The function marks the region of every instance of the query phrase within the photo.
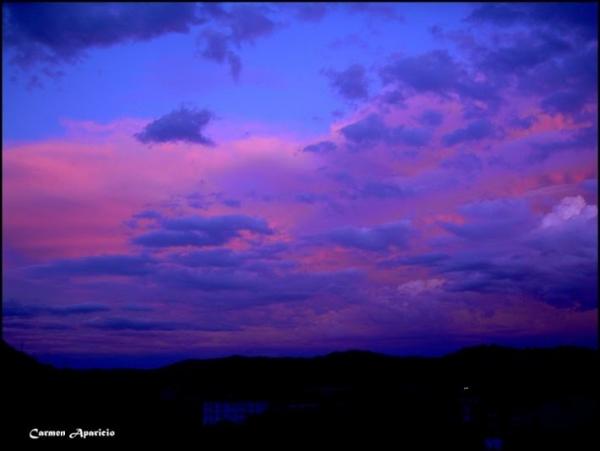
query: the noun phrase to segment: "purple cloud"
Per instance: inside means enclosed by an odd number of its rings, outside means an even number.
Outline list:
[[[409,146],[419,147],[424,145],[430,140],[431,136],[427,130],[421,129],[411,129],[403,126],[389,127],[384,123],[380,115],[373,113],[356,122],[341,128],[340,133],[352,144],[358,146],[373,145],[381,143],[394,144],[403,144]]]
[[[93,328],[110,331],[176,331],[185,330],[208,331],[230,331],[239,330],[239,327],[230,325],[222,325],[213,323],[209,324],[201,324],[190,322],[167,321],[161,320],[140,320],[128,318],[111,317],[102,319],[90,321],[84,324],[87,326]]]
[[[415,56],[395,58],[383,66],[379,74],[384,85],[395,86],[400,89],[407,88],[416,93],[433,93],[445,99],[449,98],[454,93],[464,100],[473,101],[477,100],[483,102],[494,108],[499,104],[500,100],[496,89],[487,81],[479,81],[474,78],[464,65],[458,62],[445,50],[434,50],[427,53]]]
[[[337,145],[333,142],[329,141],[322,141],[315,144],[309,145],[303,148],[303,152],[316,153],[326,153],[331,152],[337,149]]]
[[[479,6],[473,10],[467,19],[474,23],[487,23],[503,27],[521,24],[526,24],[544,27],[564,33],[573,34],[582,39],[590,40],[597,36],[597,27],[598,5],[594,3],[570,3],[566,4],[556,3],[532,3],[510,4],[494,4],[490,3]]]
[[[443,119],[443,115],[441,112],[434,110],[425,110],[421,115],[418,120],[424,125],[433,127],[438,126],[442,123]]]
[[[218,63],[228,62],[231,75],[234,80],[238,80],[241,72],[241,62],[240,58],[235,52],[230,49],[230,38],[226,33],[210,29],[201,32],[199,41],[204,43],[204,47],[200,53],[201,56],[207,59],[212,60]]]
[[[6,20],[5,43],[15,51],[14,62],[26,68],[36,62],[51,63],[74,62],[81,58],[87,49],[97,47],[106,47],[124,42],[149,40],[167,33],[187,33],[192,25],[200,23],[195,13],[196,5],[192,3],[146,3],[142,4],[124,3],[99,4],[87,3],[66,3],[58,4],[36,3],[7,3],[5,7]]]
[[[344,247],[379,252],[387,250],[391,248],[404,248],[408,245],[408,241],[414,232],[409,221],[404,220],[396,222],[384,224],[370,228],[352,227],[349,226],[336,229],[314,238],[317,243],[328,243]]]
[[[361,197],[385,199],[404,198],[414,194],[414,190],[410,188],[397,185],[398,184],[376,181],[371,181],[364,184],[361,188],[357,190],[356,194]]]
[[[498,293],[509,295],[526,295],[560,308],[575,308],[584,310],[596,307],[598,291],[597,274],[597,206],[587,204],[581,196],[565,198],[548,213],[542,217],[534,215],[524,202],[504,199],[467,205],[462,209],[468,221],[461,226],[444,224],[445,228],[461,238],[468,239],[471,243],[470,249],[446,254],[432,254],[386,261],[386,265],[404,264],[425,266],[446,278],[445,291],[456,292]]]
[[[29,267],[29,272],[35,277],[65,277],[88,276],[106,275],[121,276],[142,276],[151,272],[154,262],[151,258],[143,256],[119,255],[104,255],[100,256],[93,256],[76,259],[71,259],[59,260],[46,264],[38,265]]]
[[[533,226],[535,219],[526,200],[498,199],[471,203],[461,207],[460,212],[467,220],[465,224],[441,223],[444,228],[457,236],[468,240],[481,241],[491,241],[503,238],[512,237],[528,230]]]
[[[202,131],[215,116],[207,110],[197,110],[181,107],[181,108],[165,115],[147,124],[141,132],[134,135],[141,143],[157,143],[174,142],[179,141],[204,145],[205,146],[214,146],[214,142],[202,134]]]
[[[240,215],[226,215],[209,217],[191,216],[163,220],[160,229],[143,234],[135,238],[133,243],[148,247],[200,246],[221,245],[238,236],[241,231],[245,231],[265,235],[273,233],[263,219]]]
[[[328,70],[325,73],[329,79],[332,86],[337,93],[347,100],[360,100],[368,98],[368,82],[365,68],[361,65],[355,64],[342,71]]]
[[[453,157],[442,161],[441,166],[450,169],[454,169],[466,174],[471,174],[474,172],[480,171],[483,167],[481,159],[477,155],[470,153],[463,152]]]
[[[444,144],[451,146],[464,142],[477,141],[483,139],[492,137],[497,135],[497,127],[488,120],[483,119],[471,122],[466,127],[458,129],[444,136],[443,139]]]
[[[227,62],[230,67],[232,78],[238,81],[242,68],[241,60],[235,49],[239,49],[242,45],[254,43],[256,39],[270,35],[276,28],[277,24],[269,15],[271,10],[262,5],[237,5],[227,8],[220,4],[216,5],[202,4],[202,10],[205,17],[212,21],[212,26],[201,33],[198,40],[199,45],[205,44],[200,53],[202,57],[221,63]]]
[[[24,304],[10,299],[3,307],[3,315],[6,317],[31,318],[45,315],[50,316],[61,316],[82,315],[94,313],[99,313],[109,311],[109,307],[103,304],[74,304],[63,306],[55,306],[40,304]]]

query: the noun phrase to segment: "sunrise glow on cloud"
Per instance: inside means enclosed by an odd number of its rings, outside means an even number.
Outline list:
[[[6,340],[49,361],[75,365],[113,364],[150,365],[179,358],[227,355],[306,355],[355,348],[398,354],[435,354],[482,342],[516,345],[595,344],[597,333],[597,4],[192,4],[81,4],[9,4],[3,6],[3,327]]]

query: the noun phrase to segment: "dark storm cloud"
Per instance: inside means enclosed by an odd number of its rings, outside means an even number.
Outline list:
[[[201,5],[202,16],[212,21],[211,28],[206,29],[200,34],[198,42],[201,47],[200,54],[203,57],[219,63],[225,63],[229,65],[232,78],[238,80],[242,67],[240,58],[236,50],[245,44],[252,44],[259,38],[269,35],[276,29],[277,24],[270,16],[272,10],[264,5],[236,4],[228,8],[220,4],[205,4]]]
[[[163,227],[168,230],[191,231],[200,231],[212,234],[217,233],[236,233],[242,230],[246,230],[257,233],[266,234],[272,233],[267,224],[263,219],[240,215],[226,215],[222,216],[205,217],[197,216],[189,216],[171,219],[167,219],[163,221]]]
[[[231,75],[234,80],[238,80],[241,72],[241,62],[240,58],[230,47],[230,37],[226,33],[211,29],[202,31],[198,42],[205,44],[203,48],[200,52],[200,55],[205,58],[220,63],[227,63],[229,66]]]
[[[437,126],[441,124],[443,120],[443,116],[441,112],[434,110],[425,110],[419,118],[420,123],[427,126]]]
[[[383,122],[380,116],[376,114],[370,114],[369,116],[347,126],[343,127],[340,131],[345,138],[349,141],[356,144],[370,144],[385,141],[388,133],[388,128]]]
[[[291,265],[273,260],[273,252],[278,253],[277,249],[266,249],[256,249],[250,252],[222,253],[207,254],[197,253],[173,257],[172,261],[191,265],[186,267],[178,266],[166,269],[157,274],[156,280],[169,290],[181,290],[185,292],[202,292],[202,299],[221,309],[251,308],[260,305],[284,302],[297,302],[306,300],[319,293],[326,293],[344,296],[359,280],[362,274],[355,270],[348,270],[333,272],[300,272],[295,270],[296,265]],[[263,264],[259,262],[261,258],[267,260]]]
[[[97,47],[106,47],[124,42],[148,40],[172,32],[187,33],[190,27],[200,22],[195,14],[196,5],[192,3],[42,3],[8,3],[3,7],[6,15],[5,43],[15,51],[14,61],[25,68],[36,62],[51,63],[74,62],[81,58],[87,49]]]
[[[597,207],[586,205],[582,197],[566,198],[548,214],[542,217],[533,213],[524,201],[504,199],[468,204],[461,211],[467,221],[461,225],[443,225],[447,230],[470,242],[469,250],[442,254],[427,254],[392,259],[381,262],[382,266],[414,265],[427,267],[436,274],[442,275],[446,279],[445,290],[459,292],[496,293],[510,295],[526,295],[560,308],[592,309],[597,306],[598,283],[597,278]]]
[[[230,5],[202,3],[102,3],[98,4],[86,3],[34,3],[26,4],[10,3],[5,6],[5,42],[14,52],[13,58],[16,63],[25,68],[39,62],[49,65],[78,62],[88,49],[113,46],[122,43],[149,40],[168,33],[188,33],[193,26],[203,26],[199,36],[200,56],[221,63],[228,63],[233,79],[238,79],[242,66],[237,50],[243,45],[255,43],[256,39],[272,34],[278,24],[271,18],[273,8],[263,5],[238,4]]]
[[[428,143],[431,137],[430,132],[424,129],[409,128],[402,126],[389,128],[388,142],[392,144],[402,144],[415,147],[420,147]]]
[[[349,226],[336,229],[311,239],[317,244],[331,244],[344,247],[379,252],[387,250],[391,248],[404,248],[408,245],[408,241],[414,232],[408,221],[399,221],[380,225],[370,228],[353,227]]]
[[[139,236],[133,240],[133,243],[148,247],[153,247],[157,248],[164,247],[187,246],[198,246],[219,245],[224,243],[228,240],[221,237],[214,237],[206,234],[184,231],[179,232],[159,230],[160,231],[153,231]]]
[[[580,259],[567,258],[563,255],[553,254],[553,260],[545,261],[550,256],[530,251],[512,253],[507,257],[493,256],[486,259],[479,255],[457,255],[439,268],[439,272],[450,276],[450,282],[447,286],[447,291],[469,291],[483,293],[526,294],[556,307],[587,309],[596,307],[598,290],[597,283],[597,264],[595,259]]]
[[[431,137],[428,131],[421,129],[411,129],[403,126],[389,127],[383,122],[381,116],[373,113],[358,121],[342,128],[339,132],[352,144],[358,146],[369,145],[373,145],[381,143],[392,144],[403,144],[409,146],[419,147],[428,143]]]
[[[471,44],[467,46],[473,67],[484,74],[490,85],[498,89],[515,85],[521,94],[538,98],[540,107],[549,114],[561,114],[569,116],[579,122],[596,119],[590,114],[585,112],[588,105],[593,104],[597,97],[597,4],[558,4],[519,4],[505,5],[489,4],[476,7],[467,21],[478,24],[485,23],[499,26],[493,32],[493,40],[487,44],[479,38],[486,33],[470,36]],[[520,27],[509,27],[516,24]]]
[[[466,219],[465,224],[445,223],[439,223],[448,231],[463,239],[475,241],[492,241],[518,235],[530,229],[536,220],[526,201],[518,199],[498,199],[471,203],[462,207],[459,211]]]
[[[514,127],[525,130],[530,128],[535,124],[536,120],[537,119],[533,116],[528,116],[524,117],[516,117],[511,119],[508,123],[513,127]]]
[[[319,194],[309,193],[300,193],[294,196],[294,200],[300,203],[311,204],[315,204],[319,202],[326,202],[329,200],[328,196],[323,195]]]
[[[223,291],[227,292],[236,291],[254,291],[261,290],[263,282],[256,274],[246,271],[236,271],[226,267],[220,267],[213,266],[209,271],[201,267],[195,268],[178,268],[166,270],[160,273],[157,278],[163,284],[168,287],[172,287],[185,290],[197,290],[209,292],[216,292]]]
[[[374,17],[378,17],[386,20],[404,22],[404,17],[395,9],[393,4],[388,4],[380,2],[344,2],[338,4],[339,6],[348,10],[348,11],[360,14],[366,14]]]
[[[231,208],[239,208],[241,207],[241,203],[239,200],[233,199],[225,199],[221,201],[222,204]]]
[[[202,131],[214,117],[213,114],[205,110],[198,110],[181,107],[181,108],[165,115],[147,124],[143,130],[134,136],[142,143],[160,143],[181,141],[191,143],[200,144],[206,146],[213,146],[214,142],[202,134]]]
[[[407,257],[397,257],[384,260],[378,263],[379,267],[387,268],[405,265],[406,266],[415,266],[436,267],[443,261],[449,258],[450,255],[438,253],[428,253]]]
[[[474,22],[488,22],[500,26],[512,25],[517,22],[522,14],[511,5],[507,4],[491,3],[477,7],[469,16],[467,20]]]
[[[583,127],[567,134],[566,139],[556,139],[551,141],[541,142],[536,142],[532,143],[533,152],[529,154],[529,161],[534,162],[538,162],[543,161],[556,153],[571,150],[586,151],[595,151],[598,146],[598,130],[596,125],[589,127]]]
[[[499,99],[496,91],[489,83],[476,81],[464,66],[452,58],[446,50],[435,50],[427,53],[415,56],[396,58],[384,65],[380,72],[380,76],[384,84],[408,88],[418,93],[433,93],[447,99],[451,94],[455,94],[466,100],[477,100],[485,102],[492,106],[498,103]]]
[[[74,329],[73,325],[52,322],[42,321],[41,322],[37,317],[35,321],[17,321],[10,319],[3,324],[4,327],[8,329],[35,330],[60,331],[65,331]]]
[[[337,149],[337,145],[333,142],[329,141],[323,141],[318,143],[306,146],[303,149],[304,152],[317,153],[326,153],[331,152]]]
[[[587,91],[592,95],[597,91],[597,46],[583,46],[563,57],[549,60],[533,68],[520,78],[517,85],[523,94],[548,95],[560,90],[569,89]]]
[[[597,26],[598,4],[593,2],[583,3],[550,3],[488,4],[481,5],[475,8],[466,20],[477,23],[487,23],[503,27],[521,24],[535,25],[566,33],[573,34],[582,39],[589,40],[597,38]]]
[[[195,246],[221,245],[238,236],[243,231],[264,235],[273,233],[263,219],[240,215],[226,215],[209,217],[191,216],[163,220],[160,229],[143,234],[135,238],[133,242],[140,245],[150,247]]]
[[[28,269],[32,276],[37,277],[56,277],[95,276],[99,275],[118,276],[144,276],[152,271],[153,260],[147,257],[141,256],[119,255],[104,255],[102,256],[93,256],[76,259],[72,259],[58,260],[47,264],[32,266]]]
[[[444,95],[455,89],[462,76],[462,71],[446,51],[438,50],[414,57],[401,58],[388,64],[382,69],[380,74],[384,83],[401,82],[420,92],[432,92]]]
[[[342,71],[329,70],[325,72],[330,81],[331,85],[336,92],[347,100],[357,100],[366,99],[368,96],[368,82],[365,68],[361,65],[355,64]]]
[[[133,215],[134,220],[135,219],[160,219],[162,215],[158,212],[154,210],[145,210]]]
[[[404,198],[415,193],[413,190],[409,188],[400,186],[396,184],[376,181],[371,181],[366,183],[358,190],[357,195],[361,197],[385,199]]]
[[[161,214],[154,210],[145,210],[135,214],[128,220],[124,221],[124,224],[128,227],[135,229],[139,226],[140,221],[146,221],[148,220],[153,221],[157,221],[161,218]]]
[[[111,331],[174,331],[185,330],[208,331],[229,331],[240,330],[237,326],[213,324],[198,324],[191,322],[186,322],[154,320],[140,320],[128,318],[112,317],[88,322],[85,325],[92,328]]]
[[[476,155],[472,153],[463,152],[451,158],[442,161],[441,165],[446,168],[453,169],[457,169],[464,173],[471,173],[479,171],[482,169],[482,162],[480,158]]]
[[[385,92],[381,95],[381,99],[384,104],[390,105],[394,105],[400,107],[405,106],[404,102],[406,98],[402,91],[397,89]]]
[[[41,316],[60,316],[83,315],[87,314],[105,312],[110,310],[106,305],[100,304],[75,304],[63,306],[55,306],[40,304],[26,304],[10,300],[3,306],[3,315],[6,317],[31,318]]]
[[[173,254],[169,256],[169,261],[176,264],[191,267],[216,268],[240,268],[249,269],[254,271],[263,268],[262,264],[266,263],[276,266],[276,260],[280,260],[280,254],[289,247],[281,242],[276,244],[254,246],[244,251],[234,251],[228,248],[220,248],[197,251],[181,254]]]
[[[563,56],[573,50],[573,45],[561,36],[555,33],[547,32],[532,31],[526,34],[506,35],[501,45],[494,48],[480,49],[475,58],[479,68],[492,76],[504,76],[510,74],[517,74],[554,58]]]
[[[285,8],[291,8],[295,9],[297,17],[302,20],[314,22],[319,21],[329,12],[329,9],[334,5],[323,3],[287,3],[289,4],[284,4]]]
[[[179,264],[192,267],[235,267],[240,266],[245,260],[246,255],[224,248],[211,250],[201,251],[180,255],[173,256],[172,260]]]
[[[474,141],[492,137],[497,135],[497,127],[488,120],[483,119],[471,122],[466,127],[458,129],[450,133],[443,136],[443,141],[445,145],[452,146],[460,143]]]
[[[542,99],[540,105],[544,110],[552,114],[562,113],[574,114],[580,111],[589,99],[589,93],[573,89],[566,89],[553,93]]]

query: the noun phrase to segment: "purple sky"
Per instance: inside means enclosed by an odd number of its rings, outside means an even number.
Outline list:
[[[3,334],[10,343],[49,362],[75,366],[153,366],[183,358],[230,355],[309,355],[354,348],[397,354],[437,354],[480,343],[532,346],[575,344],[596,346],[597,330],[597,4],[309,4],[106,4],[3,4]]]

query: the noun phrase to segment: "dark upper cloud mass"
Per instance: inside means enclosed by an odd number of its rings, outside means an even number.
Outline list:
[[[597,35],[598,19],[598,6],[596,2],[576,3],[534,3],[500,4],[490,3],[476,7],[466,19],[473,23],[487,23],[502,27],[527,24],[556,29],[562,33],[574,34],[581,39],[588,40],[594,39]]]
[[[525,200],[500,199],[469,204],[463,207],[461,212],[467,221],[461,225],[442,224],[448,231],[460,238],[470,241],[470,249],[450,254],[431,255],[387,261],[388,265],[401,264],[427,266],[448,279],[447,290],[459,292],[497,293],[517,295],[525,294],[559,308],[591,309],[596,307],[598,291],[597,272],[597,206],[587,205],[581,196],[564,198],[552,211],[541,218],[534,213]]]
[[[238,80],[241,72],[241,61],[239,56],[234,51],[230,49],[229,41],[230,39],[226,33],[216,30],[210,29],[202,31],[199,41],[205,45],[200,52],[201,56],[207,59],[212,60],[218,63],[228,63],[231,75],[234,80]]]
[[[296,12],[296,16],[300,19],[305,21],[314,22],[319,21],[325,17],[329,10],[333,5],[324,3],[292,3],[288,4],[284,4],[286,8],[294,8]]]
[[[228,7],[218,4],[203,3],[201,7],[201,15],[210,21],[210,26],[202,31],[198,39],[201,56],[219,63],[228,63],[233,80],[239,79],[242,67],[238,51],[244,44],[252,44],[259,38],[264,37],[272,33],[278,25],[271,16],[273,10],[265,5],[237,4]]]
[[[565,55],[573,50],[573,44],[567,39],[560,35],[544,31],[535,30],[527,33],[522,33],[507,34],[500,45],[490,48],[478,49],[478,54],[474,55],[479,68],[483,69],[488,73],[496,76],[503,75],[515,74],[536,66],[553,58]]]
[[[226,215],[209,217],[190,216],[173,219],[166,219],[162,221],[160,229],[148,232],[135,238],[133,242],[140,245],[150,247],[201,246],[222,245],[236,237],[243,231],[261,235],[267,235],[273,233],[263,219],[240,215]]]
[[[476,100],[484,102],[494,107],[499,101],[497,93],[489,81],[480,81],[475,78],[464,64],[453,58],[447,50],[434,50],[420,55],[394,58],[385,64],[380,71],[381,80],[386,85],[394,85],[402,89],[408,89],[417,93],[432,93],[448,99],[452,93],[463,99],[472,101]]]
[[[379,252],[392,248],[403,248],[407,246],[409,239],[413,234],[413,230],[409,221],[404,220],[396,222],[383,224],[370,228],[362,228],[349,226],[335,229],[312,239],[318,243],[329,243],[344,247]]]
[[[356,122],[341,128],[340,133],[352,144],[358,146],[365,146],[383,143],[390,144],[403,144],[409,146],[419,147],[428,143],[431,137],[429,132],[424,129],[413,129],[403,126],[387,126],[383,121],[380,115],[373,113]]]
[[[548,142],[535,142],[531,144],[533,151],[528,155],[528,160],[532,162],[540,162],[545,160],[558,152],[562,152],[570,150],[576,150],[580,151],[597,149],[598,145],[598,131],[597,126],[589,126],[575,130],[558,139]]]
[[[10,3],[4,6],[4,38],[7,45],[13,51],[12,60],[24,69],[38,63],[46,64],[45,73],[49,74],[53,65],[65,63],[74,63],[82,59],[89,49],[107,47],[123,43],[148,40],[170,33],[188,33],[192,27],[199,26],[201,31],[198,37],[199,55],[204,58],[229,65],[232,77],[238,80],[242,67],[239,50],[243,45],[250,44],[274,31],[278,25],[272,17],[275,10],[267,5],[245,4],[226,5],[214,3],[176,3],[54,3]],[[302,18],[315,17],[327,10],[321,8],[301,8]]]
[[[444,223],[440,224],[448,231],[464,239],[474,241],[502,239],[524,233],[534,226],[535,220],[527,203],[522,200],[498,199],[475,202],[463,206],[459,211],[467,220],[464,224]]]
[[[325,73],[329,79],[332,86],[337,93],[348,100],[357,100],[366,99],[368,96],[368,82],[365,68],[361,65],[355,64],[342,71],[328,70]]]
[[[79,60],[88,48],[107,47],[123,42],[148,40],[167,33],[187,33],[192,25],[199,24],[195,3],[8,3],[3,6],[5,17],[5,27],[4,36],[6,44],[15,51],[14,61],[22,67],[27,67],[37,62],[48,63],[70,63]]]
[[[83,276],[111,275],[120,276],[140,276],[150,273],[153,262],[150,258],[142,256],[120,255],[103,255],[101,256],[93,256],[76,259],[70,259],[58,260],[48,264],[38,265],[30,267],[31,274],[35,277],[60,277]]]
[[[447,159],[442,161],[441,166],[447,168],[452,169],[456,169],[470,175],[474,172],[482,170],[483,165],[481,160],[476,154],[463,152],[452,158]]]
[[[386,139],[388,133],[388,129],[379,115],[373,113],[366,117],[356,122],[346,126],[340,130],[341,134],[349,141],[355,144],[368,144],[380,142]]]
[[[443,121],[443,115],[441,112],[434,110],[425,110],[419,118],[420,123],[424,125],[434,127],[440,125]]]
[[[483,119],[471,122],[466,127],[458,129],[444,136],[443,139],[443,143],[450,146],[465,142],[475,141],[495,136],[497,132],[493,124],[487,120]]]
[[[10,300],[4,304],[3,313],[4,317],[27,318],[31,318],[45,315],[48,316],[62,316],[81,315],[105,312],[110,310],[106,305],[100,304],[74,304],[63,306],[54,306],[43,304],[24,303]]]
[[[118,317],[111,317],[92,321],[85,323],[86,326],[93,328],[110,331],[166,331],[189,330],[214,331],[227,331],[238,330],[239,328],[235,326],[214,324],[202,324],[189,322],[171,321],[166,321],[142,320]]]
[[[206,110],[198,110],[181,107],[181,108],[165,115],[147,124],[143,130],[134,136],[142,143],[156,143],[175,142],[179,141],[204,145],[205,146],[213,146],[214,142],[210,139],[202,134],[202,131],[214,117],[212,113]]]
[[[303,152],[318,153],[326,153],[331,152],[337,149],[337,145],[333,142],[329,141],[323,141],[313,144],[309,145],[303,148]]]
[[[384,83],[401,82],[417,91],[424,92],[432,92],[444,95],[455,88],[463,75],[459,66],[450,56],[446,51],[437,50],[425,54],[413,57],[399,58],[383,67],[380,74]]]
[[[414,190],[410,188],[397,185],[398,184],[378,181],[370,181],[361,186],[355,193],[360,197],[372,198],[387,199],[405,198],[414,194]]]

